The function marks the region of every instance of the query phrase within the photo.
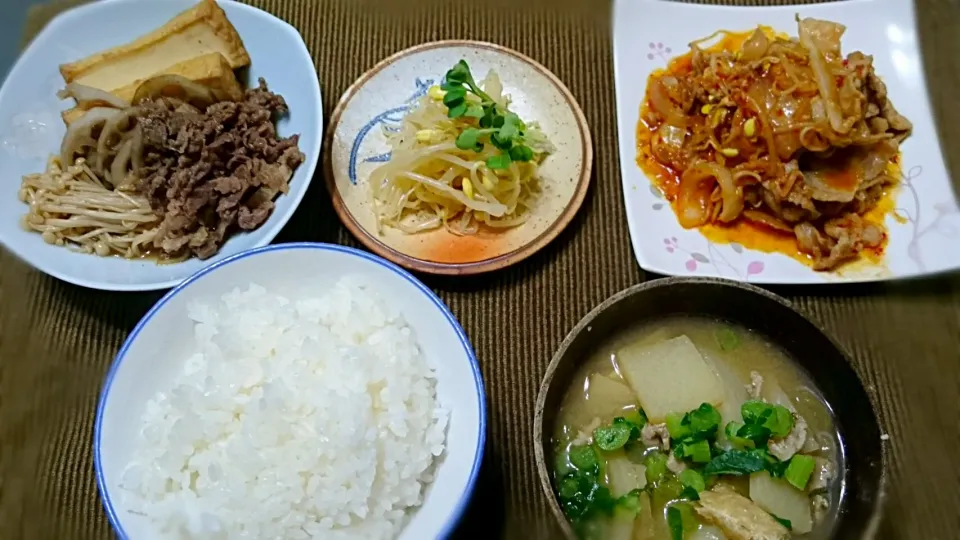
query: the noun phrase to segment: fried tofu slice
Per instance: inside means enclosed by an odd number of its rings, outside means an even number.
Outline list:
[[[179,14],[161,27],[127,44],[94,54],[78,61],[60,66],[61,74],[66,84],[73,82],[109,91],[125,87],[139,80],[145,79],[167,67],[211,53],[219,53],[226,59],[233,70],[250,64],[250,58],[239,35],[220,6],[213,0],[203,0],[195,6]]]
[[[696,512],[706,520],[720,527],[731,540],[787,540],[790,535],[788,530],[770,515],[749,499],[728,488],[720,486],[712,490],[701,492],[699,503],[696,507]]]
[[[118,89],[104,89],[128,102],[132,100],[138,87],[148,78],[161,75],[177,75],[210,88],[219,99],[237,101],[243,99],[244,91],[228,61],[222,54],[215,52],[193,58],[176,64],[152,74],[148,77],[131,83]],[[86,111],[78,106],[61,112],[62,120],[68,126],[81,117]]]

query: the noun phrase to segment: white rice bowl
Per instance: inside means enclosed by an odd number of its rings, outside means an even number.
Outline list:
[[[415,327],[420,311],[394,298],[398,291],[361,273],[333,279],[314,279],[314,285],[264,287],[253,281],[196,278],[216,284],[217,294],[171,294],[180,306],[178,328],[189,332],[162,332],[146,340],[147,328],[162,316],[149,313],[120,353],[101,400],[96,437],[97,473],[108,514],[122,538],[305,538],[354,539],[430,538],[449,533],[472,486],[482,450],[482,433],[474,436],[473,456],[464,454],[446,430],[457,431],[458,404],[444,400],[444,366],[432,333]],[[138,341],[154,342],[146,349],[159,349],[150,363],[162,362],[165,375],[134,383],[151,387],[122,393],[137,396],[139,406],[124,405],[116,398],[118,382],[136,375],[123,372],[134,363],[150,369],[146,362],[129,358]],[[419,525],[422,505],[447,506],[446,515],[429,516]],[[449,458],[471,469],[466,476],[443,471]],[[107,421],[121,413],[125,427],[111,431]],[[259,251],[276,258],[280,246]],[[447,500],[436,500],[434,482]],[[175,315],[168,309],[159,311],[167,320]],[[164,351],[164,343],[186,342]],[[234,263],[227,262],[222,268],[225,275]],[[482,424],[482,396],[477,410]],[[299,272],[292,264],[285,272]],[[112,445],[106,441],[128,439]]]

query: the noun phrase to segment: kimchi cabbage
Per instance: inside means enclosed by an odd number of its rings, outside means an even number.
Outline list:
[[[691,44],[691,51],[650,77],[638,132],[639,161],[668,172],[669,180],[658,184],[673,204],[681,226],[692,229],[710,224],[724,226],[745,220],[767,231],[795,236],[798,250],[809,257],[815,270],[830,270],[868,250],[881,250],[886,237],[883,224],[864,218],[899,180],[897,165],[900,143],[911,134],[912,126],[892,105],[883,82],[875,71],[872,57],[860,52],[841,54],[842,25],[828,21],[798,18],[799,38],[790,40],[762,26],[744,35],[722,31]]]

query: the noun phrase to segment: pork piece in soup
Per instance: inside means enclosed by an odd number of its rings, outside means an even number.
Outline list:
[[[611,540],[774,540],[827,537],[832,529],[840,497],[843,466],[838,434],[830,411],[810,381],[784,353],[757,334],[723,322],[691,318],[675,318],[627,331],[604,344],[582,366],[564,397],[554,430],[554,487],[564,512],[580,538]]]

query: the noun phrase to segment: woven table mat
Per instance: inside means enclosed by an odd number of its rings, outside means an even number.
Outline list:
[[[543,63],[570,87],[586,114],[595,142],[594,184],[582,211],[568,229],[540,254],[512,268],[475,279],[423,277],[451,307],[474,343],[488,391],[489,421],[487,456],[473,504],[456,536],[552,539],[555,533],[539,483],[533,455],[532,427],[535,396],[547,363],[567,331],[594,306],[613,293],[645,279],[631,252],[619,180],[609,3],[605,2],[500,2],[332,0],[257,0],[252,3],[296,25],[313,54],[325,96],[324,109],[327,116],[346,87],[377,61],[401,49],[427,41],[456,38],[492,41],[520,51]],[[112,534],[95,489],[91,442],[96,400],[109,363],[129,331],[160,295],[107,293],[82,289],[49,278],[0,251],[0,539],[109,538]],[[890,486],[882,537],[944,539],[960,536],[960,368],[960,277],[943,277],[931,280],[893,284],[773,288],[823,324],[846,346],[867,386],[890,439]],[[960,86],[960,7],[954,0],[919,0],[917,6],[926,72],[950,169],[960,168],[960,104],[955,93]],[[302,206],[277,241],[318,241],[357,245],[337,220],[321,180],[316,178]],[[37,33],[49,18],[77,0],[35,7],[25,23],[24,42]]]

